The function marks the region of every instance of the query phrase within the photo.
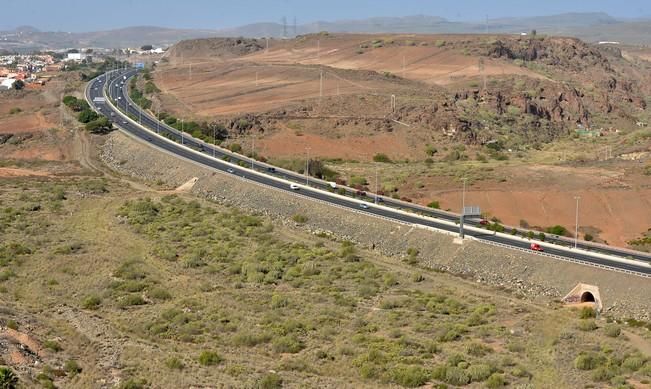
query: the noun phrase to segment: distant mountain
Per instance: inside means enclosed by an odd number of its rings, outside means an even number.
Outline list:
[[[398,17],[382,17],[354,20],[345,20],[330,22],[322,21],[296,26],[296,34],[299,35],[324,31],[354,33],[421,33],[425,34],[438,33],[504,33],[509,34],[529,32],[534,29],[543,34],[573,36],[592,42],[604,40],[612,40],[635,44],[651,44],[651,19],[620,20],[604,13],[566,13],[555,15],[514,18],[498,18],[480,22],[453,22],[440,17],[421,15]],[[235,37],[239,36],[251,38],[270,36],[277,38],[294,36],[294,26],[286,26],[276,23],[256,23],[235,28],[218,30],[217,34],[221,36]]]
[[[632,44],[651,44],[651,19],[620,20],[604,13],[569,13],[556,15],[515,18],[498,18],[480,22],[454,22],[435,16],[419,15],[399,17],[378,17],[356,20],[322,21],[295,26],[276,23],[257,23],[233,28],[218,30],[173,29],[150,26],[139,26],[105,31],[78,33],[56,32],[42,32],[32,26],[23,26],[12,31],[0,32],[0,49],[21,51],[89,47],[111,48],[124,47],[139,47],[146,44],[158,46],[167,46],[182,40],[209,37],[245,37],[249,38],[270,37],[280,38],[325,31],[345,33],[420,33],[424,34],[443,33],[505,33],[510,34],[530,31],[534,29],[543,34],[573,36],[591,42],[606,40]]]
[[[20,27],[12,31],[0,32],[0,49],[12,50],[19,49],[23,51],[28,50],[63,49],[68,48],[93,47],[107,48],[138,47],[147,44],[158,46],[169,46],[180,40],[215,36],[216,32],[208,30],[176,29],[148,26],[137,26],[105,31],[76,33],[60,32],[42,32],[32,27]]]

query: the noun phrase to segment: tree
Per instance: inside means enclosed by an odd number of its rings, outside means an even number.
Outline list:
[[[149,51],[153,49],[153,46],[151,45],[143,45],[141,48],[142,51]]]
[[[16,90],[20,90],[24,89],[25,85],[25,83],[21,80],[16,80],[13,85],[13,88]]]
[[[0,389],[12,389],[16,388],[18,383],[18,379],[14,372],[10,369],[6,367],[0,367]]]
[[[89,109],[86,109],[79,113],[78,120],[82,123],[88,123],[97,119],[98,119],[99,115],[93,111]]]
[[[109,132],[113,129],[112,124],[106,117],[101,117],[97,119],[86,124],[85,129],[92,133],[100,134],[104,134]]]

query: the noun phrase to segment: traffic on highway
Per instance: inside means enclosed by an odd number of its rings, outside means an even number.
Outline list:
[[[128,97],[128,80],[138,72],[134,68],[109,72],[89,82],[86,91],[86,98],[93,109],[106,116],[120,129],[131,136],[141,139],[161,150],[214,169],[276,189],[289,192],[340,207],[403,223],[433,228],[451,233],[458,232],[459,215],[427,208],[384,197],[378,197],[365,193],[360,197],[355,189],[343,187],[346,195],[336,194],[331,183],[275,167],[200,141],[167,125],[141,109]],[[549,236],[543,248],[539,242],[533,243],[527,240],[502,234],[496,234],[483,228],[482,219],[464,221],[470,227],[465,230],[466,236],[487,243],[531,252],[574,262],[651,277],[651,256],[627,250],[592,245],[586,242],[578,242],[578,249],[568,249],[574,243],[562,238]]]

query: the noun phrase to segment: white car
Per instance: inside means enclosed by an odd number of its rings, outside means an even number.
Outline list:
[[[333,189],[337,189],[337,185],[336,182],[328,182],[328,185]]]
[[[229,173],[234,174],[234,169],[230,168],[228,168],[227,171]]]
[[[359,206],[360,208],[365,209],[369,209],[369,205],[365,203],[360,203]]]
[[[294,190],[298,190],[300,189],[298,185],[292,183],[291,185],[290,183],[290,189]]]

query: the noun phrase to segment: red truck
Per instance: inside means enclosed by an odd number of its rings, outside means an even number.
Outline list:
[[[537,243],[531,243],[530,248],[531,250],[535,251],[544,252],[544,249]]]

